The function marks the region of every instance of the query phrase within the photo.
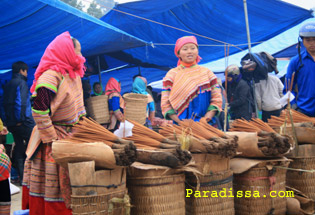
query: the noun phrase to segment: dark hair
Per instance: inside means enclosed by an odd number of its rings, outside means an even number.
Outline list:
[[[76,47],[76,40],[78,43],[78,40],[77,39],[72,37],[72,39],[71,37],[74,47],[75,49]]]
[[[139,77],[143,77],[139,74],[133,76],[133,80],[134,82],[135,78]]]
[[[98,82],[95,82],[93,85],[93,89],[94,89],[96,85],[102,85]]]
[[[22,70],[28,70],[28,66],[25,62],[21,61],[18,61],[12,64],[12,72],[15,73],[19,73],[21,69]]]

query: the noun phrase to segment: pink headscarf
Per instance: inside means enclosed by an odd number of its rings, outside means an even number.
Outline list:
[[[179,50],[186,44],[188,43],[192,43],[196,45],[198,48],[198,45],[197,40],[195,36],[186,36],[179,38],[176,42],[176,43],[174,51],[175,55],[179,58],[177,65],[180,65],[181,63],[181,61],[178,54]],[[196,63],[199,63],[202,58],[199,55],[196,60]]]
[[[85,58],[76,54],[74,49],[74,45],[69,32],[64,32],[56,37],[48,46],[45,51],[38,66],[34,75],[35,77],[33,84],[30,90],[32,94],[35,91],[37,79],[46,71],[50,69],[58,72],[62,74],[69,74],[70,78],[74,78],[78,75],[81,77],[83,77],[85,69],[84,66]]]
[[[105,93],[106,95],[110,95],[111,93],[116,92],[120,94],[121,90],[121,88],[119,83],[116,78],[111,77],[108,81],[106,86],[105,89]]]

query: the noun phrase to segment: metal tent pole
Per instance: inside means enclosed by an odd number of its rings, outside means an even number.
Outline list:
[[[100,59],[98,54],[97,59],[98,68],[99,82],[102,87],[101,71],[100,68]]]
[[[250,54],[251,52],[251,42],[250,35],[249,22],[248,17],[247,4],[247,0],[243,0],[244,7],[244,11],[246,27],[247,36],[248,44],[248,50]],[[255,106],[255,112],[257,119],[258,117],[258,109],[256,100],[255,87],[255,83],[253,78],[251,83],[253,91],[253,95]]]
[[[246,29],[247,35],[248,45],[248,49],[250,53],[251,51],[251,45],[250,32],[249,25],[248,16],[247,5],[247,1],[245,0],[243,0],[244,6],[244,13],[245,17]]]

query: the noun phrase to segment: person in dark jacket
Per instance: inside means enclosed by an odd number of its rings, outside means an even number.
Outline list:
[[[13,153],[13,157],[16,168],[17,167],[21,183],[23,180],[24,163],[26,158],[25,152],[35,123],[32,116],[31,110],[31,106],[29,89],[27,83],[27,76],[28,68],[27,64],[21,61],[19,61],[12,64],[12,78],[4,87],[4,95],[3,93],[4,102],[3,102],[5,114],[5,123],[8,129],[13,135],[15,143],[15,147]]]
[[[228,91],[227,89],[228,97],[228,101],[230,109],[231,118],[234,119],[244,118],[249,121],[252,117],[253,109],[253,102],[251,91],[249,86],[245,80],[243,80],[238,66],[236,65],[231,65],[227,68],[228,74],[228,79],[227,77],[228,85]]]

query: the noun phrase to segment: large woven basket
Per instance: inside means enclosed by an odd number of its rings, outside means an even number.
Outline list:
[[[129,204],[128,197],[126,196],[128,191],[123,191],[115,192],[108,194],[97,195],[87,196],[77,196],[73,195],[71,196],[71,200],[72,214],[75,215],[125,215],[128,210]],[[116,200],[118,199],[123,202],[118,203]],[[124,203],[123,201],[124,197],[126,201]]]
[[[243,173],[238,175],[234,175],[233,185],[235,198],[235,214],[242,215],[265,215],[269,214],[274,215],[286,215],[286,197],[278,197],[279,191],[284,191],[280,193],[285,195],[286,187],[286,169],[278,168],[273,167],[270,171],[266,167],[254,167]],[[258,192],[260,197],[253,197],[254,192]],[[251,197],[245,197],[246,192],[251,192]],[[277,193],[272,193],[272,196],[278,195],[275,197],[271,197],[270,194],[271,191],[275,191]],[[242,191],[243,196],[241,197],[236,195]],[[288,163],[282,165],[287,168]]]
[[[88,114],[91,117],[96,121],[101,124],[109,123],[110,122],[110,118],[108,106],[108,96],[106,95],[101,95],[97,96],[91,97],[86,100],[86,110]]]
[[[192,153],[193,160],[195,161],[196,167],[202,174],[207,175],[218,172],[221,172],[226,171],[230,169],[230,158],[226,158],[219,155],[204,153]]]
[[[315,172],[308,172],[292,170],[289,169],[287,172],[287,185],[294,188],[299,190],[309,197],[315,200]],[[307,157],[305,158],[290,158],[294,161],[290,163],[289,167],[295,169],[311,170],[315,170],[315,157]]]
[[[176,175],[157,176],[151,177],[132,177],[127,179],[127,185],[133,207],[131,209],[131,214],[136,215],[185,215],[185,174],[178,174]]]
[[[125,103],[126,106],[125,107],[124,114],[126,119],[134,120],[143,125],[145,124],[146,120],[147,113],[146,112],[148,99],[147,95],[138,94],[134,93],[128,93],[123,96]]]
[[[233,196],[232,183],[233,175],[232,171],[228,170],[227,171],[217,172],[212,174],[199,177],[199,182],[193,174],[186,175],[186,194],[190,188],[192,193],[189,198],[187,195],[186,196],[186,215],[234,215],[234,198],[229,196]],[[200,187],[198,191],[200,191],[200,197],[196,197],[194,196],[196,189],[197,191],[198,186]],[[227,197],[219,197],[220,191],[223,196]],[[214,193],[217,193],[218,197],[215,196]],[[205,191],[207,191],[205,195]]]

